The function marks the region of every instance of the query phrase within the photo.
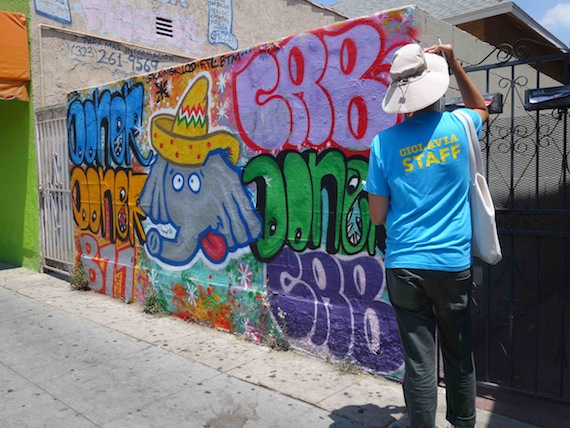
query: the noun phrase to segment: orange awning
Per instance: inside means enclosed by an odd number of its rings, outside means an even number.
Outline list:
[[[8,100],[16,98],[23,101],[29,101],[27,85],[30,80],[30,61],[26,18],[24,14],[2,11],[0,11],[0,99]]]

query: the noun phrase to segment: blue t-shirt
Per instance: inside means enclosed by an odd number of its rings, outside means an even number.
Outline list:
[[[469,144],[463,124],[456,115],[446,112],[426,111],[380,133],[372,140],[367,179],[364,189],[369,193],[390,197],[390,202],[386,220],[386,243],[385,266],[389,268],[410,268],[449,271],[453,272],[467,269],[471,264],[471,227],[469,197]],[[479,136],[482,126],[482,119],[474,110],[464,109],[472,118]]]

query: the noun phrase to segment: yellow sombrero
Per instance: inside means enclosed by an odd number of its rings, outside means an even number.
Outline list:
[[[222,149],[227,151],[230,161],[236,164],[239,157],[239,140],[231,133],[221,130],[208,133],[208,81],[205,76],[201,76],[193,83],[180,103],[177,110],[176,115],[160,114],[153,116],[151,123],[151,140],[153,146],[161,156],[174,163],[188,165],[201,165],[210,151]]]

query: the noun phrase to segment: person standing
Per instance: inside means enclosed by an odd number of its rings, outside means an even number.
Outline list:
[[[390,71],[391,83],[381,105],[386,113],[405,115],[405,120],[381,132],[372,141],[365,189],[368,193],[371,220],[377,225],[386,224],[385,268],[388,292],[397,320],[405,361],[403,391],[411,427],[434,427],[437,407],[436,347],[435,343],[436,326],[443,354],[446,390],[447,420],[455,427],[473,427],[475,423],[476,379],[472,351],[469,305],[472,285],[471,224],[469,194],[469,141],[463,124],[453,113],[443,112],[443,97],[449,86],[449,69],[453,73],[466,108],[480,136],[482,125],[488,118],[488,111],[483,97],[470,80],[456,57],[452,45],[440,44],[424,49],[414,42],[396,50]]]

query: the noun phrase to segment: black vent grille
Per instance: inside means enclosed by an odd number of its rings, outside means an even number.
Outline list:
[[[173,37],[173,27],[172,20],[167,18],[157,17],[156,18],[156,34],[161,36],[172,37]]]

